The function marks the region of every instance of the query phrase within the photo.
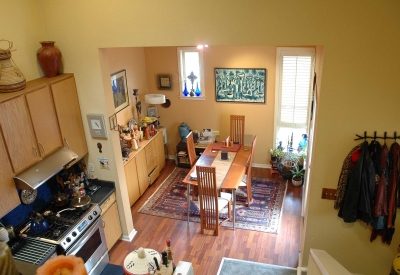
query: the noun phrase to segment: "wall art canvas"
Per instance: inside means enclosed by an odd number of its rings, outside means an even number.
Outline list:
[[[231,102],[254,103],[265,103],[266,99],[267,69],[249,68],[215,68],[215,78],[216,100],[218,102]]]
[[[111,75],[111,84],[114,102],[115,110],[115,114],[128,106],[129,106],[129,100],[127,83],[126,72],[125,70],[122,70]]]

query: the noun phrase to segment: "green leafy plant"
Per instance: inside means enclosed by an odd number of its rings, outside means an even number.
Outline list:
[[[297,179],[301,179],[304,175],[304,171],[305,173],[304,169],[299,169],[299,167],[297,164],[295,167],[295,170],[292,171],[292,178]]]

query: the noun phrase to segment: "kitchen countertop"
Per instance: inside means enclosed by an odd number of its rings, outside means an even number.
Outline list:
[[[92,195],[88,194],[91,198],[91,201],[100,205],[115,191],[115,183],[111,181],[99,180],[89,180],[89,182],[99,186],[101,186],[102,187],[98,190]]]

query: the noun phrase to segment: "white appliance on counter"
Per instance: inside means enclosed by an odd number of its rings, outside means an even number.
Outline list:
[[[173,274],[175,275],[179,274],[184,275],[194,275],[194,271],[191,262],[179,261],[179,262]]]

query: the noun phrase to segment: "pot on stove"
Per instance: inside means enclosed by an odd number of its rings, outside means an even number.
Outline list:
[[[54,204],[57,206],[63,206],[67,204],[68,204],[69,201],[68,198],[67,194],[60,192],[58,192],[57,195],[54,196]]]
[[[40,213],[33,211],[30,216],[31,220],[30,227],[30,231],[34,234],[39,234],[45,232],[49,227],[48,223]]]

